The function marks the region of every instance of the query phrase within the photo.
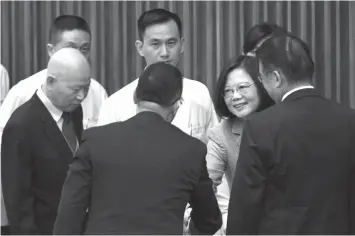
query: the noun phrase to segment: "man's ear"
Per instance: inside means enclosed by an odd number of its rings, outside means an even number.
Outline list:
[[[54,75],[48,75],[46,81],[47,86],[50,87],[54,85],[57,80]]]
[[[143,57],[144,57],[143,50],[143,42],[139,40],[136,40],[135,44],[137,51],[139,54],[140,55]]]
[[[185,40],[182,36],[180,40],[181,40],[181,46],[180,53],[182,54],[184,51],[184,44]]]
[[[47,52],[50,58],[54,53],[54,46],[51,44],[47,44]]]
[[[276,87],[279,88],[282,86],[284,81],[283,82],[284,77],[283,79],[283,74],[276,70],[274,71],[273,72],[274,76],[273,76],[275,84]]]

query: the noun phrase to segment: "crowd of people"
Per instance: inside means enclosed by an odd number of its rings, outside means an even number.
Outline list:
[[[221,70],[212,97],[204,83],[185,77],[177,66],[184,49],[181,19],[176,14],[164,9],[153,9],[142,13],[137,22],[139,37],[135,43],[138,52],[145,60],[146,66],[139,77],[109,97],[104,89],[91,75],[90,53],[92,36],[89,25],[83,18],[73,15],[61,15],[52,21],[47,48],[49,58],[47,68],[14,85],[3,99],[0,109],[2,216],[2,234],[61,234],[68,235],[91,234],[206,234],[210,235],[241,234],[355,234],[355,130],[355,111],[320,96],[313,84],[314,63],[307,44],[291,32],[275,24],[261,23],[249,29],[244,38],[243,54],[230,59]]]

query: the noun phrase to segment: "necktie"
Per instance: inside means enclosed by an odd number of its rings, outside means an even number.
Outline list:
[[[74,129],[74,125],[71,116],[71,114],[67,112],[63,112],[62,116],[63,120],[62,132],[72,152],[75,153],[77,146],[77,139],[76,134]]]

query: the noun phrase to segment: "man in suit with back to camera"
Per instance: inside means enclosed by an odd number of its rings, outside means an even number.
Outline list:
[[[176,127],[170,124],[183,101],[181,97],[183,86],[182,75],[178,69],[171,65],[161,62],[149,65],[139,78],[135,95],[135,101],[137,105],[137,115],[127,120],[93,128],[84,132],[82,144],[71,164],[63,189],[53,234],[168,234],[181,235],[183,231],[181,224],[183,220],[186,204],[190,202],[192,209],[191,216],[195,226],[199,231],[205,234],[213,234],[221,227],[222,221],[221,214],[212,187],[212,183],[208,176],[205,158],[206,152],[206,146],[199,140],[191,137]],[[86,208],[90,209],[84,232],[80,227],[85,221]]]
[[[308,47],[301,39],[286,34],[270,37],[256,51],[256,55],[260,60],[260,79],[269,94],[277,104],[262,112],[255,114],[246,120],[241,143],[241,147],[230,198],[227,234],[355,234],[355,112],[319,95],[311,84],[314,68],[314,64],[309,52]]]
[[[83,128],[82,120],[83,116],[81,103],[87,95],[90,85],[90,65],[86,58],[78,50],[70,48],[63,48],[55,53],[48,62],[47,78],[42,87],[38,89],[31,99],[18,108],[11,116],[4,129],[2,137],[2,156],[1,160],[3,196],[12,234],[52,234],[53,227],[57,212],[61,191],[71,159],[78,146]]]

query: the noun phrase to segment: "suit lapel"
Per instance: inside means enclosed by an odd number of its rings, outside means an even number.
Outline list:
[[[60,156],[67,156],[72,157],[72,153],[61,132],[53,118],[47,109],[38,97],[36,93],[33,97],[34,101],[35,105],[36,104],[35,108],[40,117],[41,127],[42,125],[43,132],[47,139],[48,140],[52,143],[52,146],[56,148],[57,152],[61,154]]]

